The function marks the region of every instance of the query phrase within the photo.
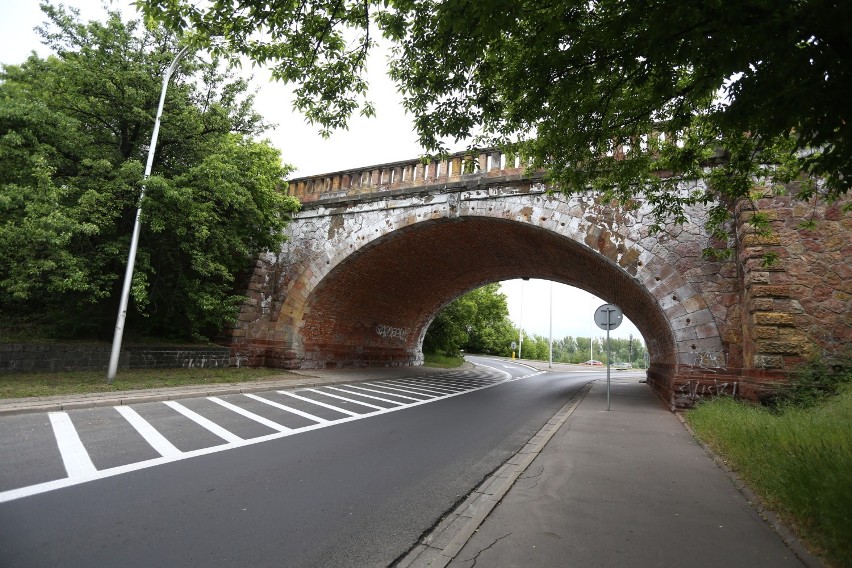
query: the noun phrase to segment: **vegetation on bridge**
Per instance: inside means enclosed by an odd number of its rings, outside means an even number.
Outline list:
[[[781,184],[793,179],[802,182],[794,187],[800,199],[834,199],[847,193],[852,175],[852,117],[845,97],[852,78],[849,33],[852,5],[847,2],[747,0],[733,3],[656,0],[652,2],[501,0],[317,0],[268,3],[264,1],[198,3],[188,0],[141,2],[147,17],[187,33],[186,41],[229,55],[242,55],[272,70],[276,78],[296,84],[295,107],[326,134],[345,125],[352,113],[372,114],[365,75],[366,55],[374,43],[375,24],[394,45],[390,73],[404,95],[404,106],[411,112],[424,149],[443,153],[446,139],[499,147],[522,155],[533,167],[546,169],[563,192],[596,190],[629,206],[641,198],[655,209],[657,230],[669,221],[684,222],[687,204],[714,204],[709,224],[721,248],[726,244],[731,202],[760,193],[786,190]],[[768,219],[756,214],[752,224],[759,233],[769,233]]]
[[[74,13],[46,5],[47,22],[40,33],[54,54],[44,59],[34,54],[20,65],[4,65],[0,77],[0,306],[4,330],[35,322],[61,336],[108,337],[114,327],[122,280],[163,73],[178,50],[176,37],[162,29],[145,31],[137,20],[126,23],[114,12],[103,22],[79,23]],[[215,64],[191,57],[183,61],[168,91],[153,176],[148,180],[142,217],[143,229],[132,288],[129,330],[175,340],[211,335],[233,320],[245,296],[234,293],[236,277],[260,251],[280,248],[282,230],[297,203],[277,190],[287,172],[276,149],[252,139],[266,128],[260,116],[254,112],[245,81],[232,79]]]

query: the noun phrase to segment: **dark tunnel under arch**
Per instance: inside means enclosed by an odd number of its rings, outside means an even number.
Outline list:
[[[300,336],[305,355],[316,366],[411,364],[420,358],[420,343],[427,327],[438,310],[460,294],[492,282],[522,277],[551,280],[582,289],[619,306],[644,336],[652,364],[676,365],[675,343],[670,323],[654,297],[623,268],[598,252],[570,238],[531,224],[499,218],[466,216],[453,219],[444,218],[415,223],[379,237],[355,251],[326,275],[309,295]],[[377,330],[392,330],[383,336]]]

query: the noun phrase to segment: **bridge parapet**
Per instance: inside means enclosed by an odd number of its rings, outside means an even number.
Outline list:
[[[355,198],[363,198],[370,195],[391,192],[423,191],[438,186],[445,187],[478,185],[483,182],[534,180],[544,177],[541,171],[529,172],[517,156],[511,156],[492,148],[473,152],[467,151],[454,153],[442,159],[424,158],[382,164],[289,180],[288,193],[308,205],[316,203]]]

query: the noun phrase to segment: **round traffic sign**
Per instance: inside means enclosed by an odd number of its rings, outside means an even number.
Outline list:
[[[619,308],[613,304],[604,304],[595,310],[594,319],[596,324],[600,329],[607,330],[613,330],[620,326],[623,319],[623,314],[620,308]]]

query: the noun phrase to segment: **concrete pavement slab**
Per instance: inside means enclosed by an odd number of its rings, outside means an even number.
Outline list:
[[[583,401],[448,566],[464,568],[475,566],[502,567],[610,567],[614,566],[773,567],[816,565],[812,556],[799,559],[674,416],[644,383],[628,378],[612,380],[612,411],[606,412],[606,381],[597,381]]]

